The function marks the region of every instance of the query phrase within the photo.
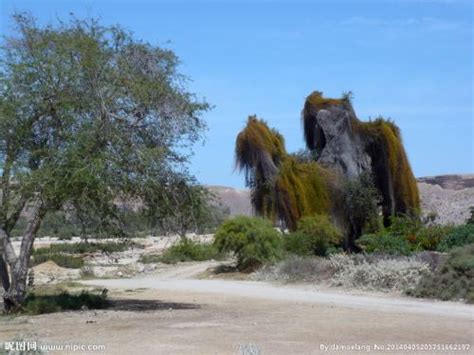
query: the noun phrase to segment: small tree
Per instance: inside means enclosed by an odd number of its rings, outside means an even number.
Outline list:
[[[313,255],[326,256],[330,248],[334,248],[340,245],[341,241],[341,234],[331,223],[327,215],[303,216],[298,222],[296,231],[285,237],[285,244],[286,250],[292,253],[305,256]]]
[[[351,230],[349,234],[349,238],[345,241],[347,249],[352,250],[358,249],[354,242],[364,232],[370,233],[376,231],[379,226],[379,207],[381,200],[380,193],[374,184],[372,174],[364,172],[357,177],[347,181],[344,188],[344,193],[346,212],[349,221],[351,225]]]
[[[232,252],[237,258],[237,267],[241,270],[246,271],[250,271],[267,262],[272,262],[281,258],[282,254],[282,236],[266,219],[243,216],[238,216],[223,223],[216,233],[214,243],[218,250],[223,253]]]
[[[0,165],[1,175],[0,216],[0,274],[4,290],[4,304],[7,309],[20,307],[25,298],[28,264],[36,234],[46,214],[67,205],[72,206],[82,221],[94,221],[93,225],[120,233],[122,229],[117,200],[140,199],[151,216],[162,217],[176,210],[183,186],[187,186],[191,179],[185,168],[191,145],[201,139],[205,124],[199,116],[210,107],[185,89],[186,79],[177,70],[179,60],[173,52],[138,40],[118,26],[104,27],[95,20],[79,20],[73,17],[70,22],[39,27],[30,16],[21,14],[13,16],[17,35],[4,40],[0,60]],[[25,208],[28,212],[19,254],[12,249],[11,232]]]

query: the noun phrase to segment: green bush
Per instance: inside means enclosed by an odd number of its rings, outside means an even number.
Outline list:
[[[453,227],[448,226],[430,225],[423,225],[419,218],[405,217],[396,217],[392,219],[392,224],[387,228],[375,234],[367,234],[362,236],[358,239],[357,244],[363,251],[368,253],[377,252],[392,254],[396,254],[407,255],[411,253],[426,250],[439,250],[440,243],[453,231]]]
[[[81,268],[84,266],[84,262],[83,258],[79,256],[75,256],[61,253],[45,253],[33,255],[32,260],[32,266],[35,266],[39,264],[43,263],[47,261],[53,261],[58,265],[65,268]]]
[[[281,234],[267,221],[261,218],[256,218],[240,216],[223,223],[216,233],[215,236],[214,244],[220,252],[232,252],[237,258],[237,267],[241,270],[246,271],[250,271],[263,264],[276,261],[281,258],[283,249]]]
[[[333,248],[340,244],[341,240],[341,234],[330,222],[327,216],[323,215],[317,215],[312,217],[304,217],[299,220],[297,226],[297,230],[284,238],[285,250],[292,254],[307,256],[311,255],[326,256],[330,248]]]
[[[388,232],[393,235],[404,236],[406,237],[414,235],[419,231],[419,229],[423,227],[422,221],[416,216],[406,215],[397,216],[391,217],[390,221],[390,225],[387,229]]]
[[[435,298],[443,300],[464,300],[469,303],[474,303],[474,244],[470,244],[463,247],[456,248],[451,251],[446,259],[439,269],[432,273],[425,273],[415,288],[409,289],[406,294],[416,297],[420,297]]]
[[[214,259],[215,260],[222,260],[225,255],[217,250],[217,248],[212,244],[195,242],[187,238],[183,238],[176,244],[167,249],[163,254],[157,257],[152,255],[144,256],[140,259],[144,263],[157,262],[157,261],[169,264],[173,264],[178,262],[191,261],[201,261]]]
[[[412,252],[412,248],[409,242],[402,236],[393,235],[386,232],[375,234],[367,234],[360,237],[357,241],[357,245],[361,248],[363,252],[368,253],[382,253],[394,255],[407,255]]]
[[[466,224],[454,228],[447,234],[445,238],[443,238],[438,246],[438,251],[448,251],[453,248],[458,247],[465,245],[474,243],[474,224]]]
[[[85,242],[81,241],[76,243],[61,243],[51,244],[47,247],[35,249],[33,255],[45,254],[58,253],[79,254],[101,252],[111,253],[116,252],[122,252],[127,250],[131,248],[143,248],[143,246],[137,243],[131,242],[103,242],[95,243]]]
[[[27,312],[36,315],[40,314],[58,312],[67,310],[92,309],[102,309],[107,308],[110,304],[107,298],[106,292],[102,292],[101,294],[96,294],[84,291],[78,294],[72,294],[65,292],[55,295],[36,295],[33,293],[28,295],[25,301],[24,308]]]
[[[452,230],[452,227],[449,226],[431,225],[422,227],[417,230],[414,235],[409,235],[405,237],[411,245],[412,251],[429,250],[437,250],[440,243]]]
[[[378,207],[381,201],[381,196],[379,191],[374,184],[374,177],[369,173],[365,172],[360,174],[357,178],[347,180],[343,188],[344,204],[347,216],[348,216],[351,224],[359,227],[362,233],[371,233],[376,232],[382,228],[383,224],[378,214]]]

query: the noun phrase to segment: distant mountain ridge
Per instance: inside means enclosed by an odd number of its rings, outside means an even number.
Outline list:
[[[469,208],[474,205],[474,174],[452,174],[448,175],[443,175],[417,178],[419,191],[421,196],[423,213],[426,214],[433,212],[438,215],[437,223],[446,224],[462,224],[469,216]],[[224,186],[206,186],[220,198],[223,205],[229,208],[232,216],[239,215],[252,215],[252,208],[250,200],[250,191],[247,189],[240,189]]]
[[[432,185],[438,185],[446,189],[457,190],[461,190],[465,188],[474,188],[474,174],[456,175],[452,175],[442,175],[417,178],[418,182],[426,183]]]

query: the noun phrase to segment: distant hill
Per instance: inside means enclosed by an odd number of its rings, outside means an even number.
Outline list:
[[[445,224],[462,224],[469,216],[469,208],[474,205],[474,174],[468,174],[464,175],[444,175],[418,178],[418,186],[421,196],[423,213],[426,214],[433,212],[438,215],[438,223]],[[250,201],[250,194],[248,189],[239,189],[223,186],[206,186],[219,196],[223,205],[229,207],[232,215],[252,215],[252,209]]]
[[[417,178],[418,182],[425,183],[432,185],[438,185],[445,189],[456,190],[461,190],[467,188],[474,188],[474,174],[467,174],[465,175],[445,175]]]
[[[248,189],[236,189],[231,187],[221,186],[206,186],[207,188],[218,196],[224,206],[229,208],[231,216],[240,215],[252,215],[252,207],[250,201],[250,193]]]

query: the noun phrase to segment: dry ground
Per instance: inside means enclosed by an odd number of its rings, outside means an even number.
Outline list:
[[[105,311],[88,311],[60,313],[30,317],[0,318],[0,342],[23,335],[24,339],[52,343],[105,344],[107,354],[256,354],[258,350],[262,354],[367,353],[367,351],[342,351],[324,352],[320,346],[332,344],[370,346],[373,353],[384,353],[373,349],[375,345],[388,347],[392,344],[472,344],[474,333],[473,323],[474,307],[455,303],[423,301],[386,295],[315,289],[310,287],[273,285],[259,282],[217,280],[201,280],[194,278],[214,263],[184,263],[156,274],[126,279],[86,281],[91,285],[102,285],[110,289],[112,298],[116,300],[113,308]],[[438,351],[438,354],[470,352],[451,351]],[[428,355],[434,351],[424,351]]]

